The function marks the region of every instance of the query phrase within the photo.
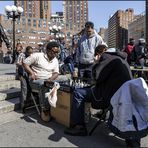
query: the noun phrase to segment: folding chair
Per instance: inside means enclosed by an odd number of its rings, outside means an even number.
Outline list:
[[[35,106],[38,113],[40,116],[41,113],[36,101],[34,96],[33,93],[33,92],[38,93],[37,91],[33,90],[31,93],[31,97]]]
[[[104,109],[102,110],[103,112],[102,113],[98,113],[94,116],[97,116],[95,117],[97,120],[97,121],[92,128],[88,133],[89,136],[91,136],[94,131],[100,124],[105,122],[106,120],[106,115],[109,110],[109,108]]]

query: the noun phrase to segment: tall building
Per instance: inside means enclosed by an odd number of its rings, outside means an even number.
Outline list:
[[[60,24],[64,23],[64,19],[63,12],[56,12],[55,14],[51,14],[51,21],[54,22],[59,22],[59,24]]]
[[[51,1],[47,1],[43,0],[39,1],[25,0],[27,1],[21,0],[14,0],[14,4],[17,6],[21,6],[24,10],[24,11],[22,15],[26,17],[33,18],[38,18],[50,20],[51,14]]]
[[[63,7],[64,11],[63,9],[64,16],[65,28],[68,35],[72,34],[72,35],[77,33],[81,31],[83,29],[85,24],[88,20],[88,0],[78,1],[79,0],[68,1],[64,0],[63,3]]]
[[[118,10],[114,15],[110,17],[108,24],[108,46],[110,47],[117,48],[121,50],[122,49],[127,45],[128,41],[128,24],[133,21],[134,17],[134,10],[130,8],[125,10]]]
[[[103,41],[107,43],[108,45],[108,28],[101,27],[99,33],[98,34],[102,37]]]
[[[39,46],[39,43],[41,43],[45,44],[51,40],[55,38],[55,36],[51,34],[50,35],[49,28],[49,21],[45,19],[35,18],[28,18],[24,16],[22,16],[19,21],[17,18],[16,22],[15,37],[15,41],[17,44],[18,40],[22,43],[24,50],[27,46],[31,46],[35,49],[33,50],[38,50]],[[11,19],[8,19],[7,16],[3,15],[0,15],[0,21],[3,27],[8,38],[12,45],[13,45],[13,25]],[[5,44],[3,41],[3,45],[2,45],[4,53],[8,50],[7,49]],[[50,22],[51,24],[53,23],[51,22]]]
[[[146,25],[145,20],[146,22],[145,18],[146,19],[145,13],[144,12],[139,15],[137,16],[139,17],[135,17],[134,21],[129,24],[128,27],[128,40],[130,38],[134,38],[136,43],[137,43],[139,38],[146,38]]]

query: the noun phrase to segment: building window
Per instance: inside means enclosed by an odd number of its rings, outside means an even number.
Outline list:
[[[33,26],[36,27],[36,20],[33,20]]]
[[[28,19],[28,26],[31,26],[31,19]]]
[[[41,29],[42,25],[42,22],[43,21],[39,20],[38,28],[39,26]]]
[[[25,25],[26,23],[26,19],[24,17],[22,20],[22,25]]]

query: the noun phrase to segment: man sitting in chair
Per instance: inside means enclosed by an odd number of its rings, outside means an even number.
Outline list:
[[[39,95],[39,101],[41,109],[41,119],[48,122],[50,119],[50,114],[49,116],[50,110],[50,106],[48,102],[47,98],[45,98],[45,93],[49,91],[49,88],[48,88],[44,86],[44,82],[45,80],[49,82],[56,79],[58,77],[59,71],[59,66],[58,59],[56,58],[58,54],[60,51],[59,44],[56,42],[49,42],[46,47],[46,52],[44,53],[34,53],[29,57],[25,59],[23,64],[25,69],[29,74],[30,82],[29,81],[32,91],[34,90],[38,91]]]
[[[72,108],[72,118],[71,116],[72,122],[72,126],[64,131],[66,135],[67,134],[74,136],[85,136],[87,135],[87,131],[84,120],[84,103],[87,102],[91,102],[92,107],[96,109],[104,109],[109,107],[110,105],[110,100],[111,98],[114,94],[120,87],[123,83],[127,81],[132,79],[132,74],[129,66],[126,60],[127,54],[119,51],[115,51],[107,49],[105,45],[98,45],[95,50],[95,64],[93,67],[92,72],[93,78],[94,76],[95,83],[94,87],[83,88],[79,88],[75,89],[73,93]],[[139,143],[140,139],[133,139],[130,141]],[[127,144],[130,142],[129,138],[125,141],[128,142]]]

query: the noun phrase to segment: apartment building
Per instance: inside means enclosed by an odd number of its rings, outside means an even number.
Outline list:
[[[134,18],[134,10],[131,8],[129,8],[124,11],[125,10],[120,10],[116,11],[116,13],[111,16],[108,22],[108,46],[110,47],[117,48],[121,50],[127,45],[128,41],[128,24],[132,22]]]
[[[24,0],[14,0],[14,4],[17,6],[21,6],[24,10],[24,11],[22,15],[29,18],[38,18],[50,20],[51,14],[51,1],[42,0],[40,1]]]
[[[101,27],[98,34],[101,36],[105,43],[106,42],[108,45],[108,28]]]
[[[135,18],[133,22],[131,22],[128,26],[128,40],[130,38],[134,38],[136,43],[137,41],[138,43],[138,39],[141,38],[145,38],[146,40],[146,21],[145,23],[146,19],[145,13],[141,13],[143,14],[137,15],[139,16]]]
[[[85,24],[88,20],[88,0],[78,1],[77,0],[69,1],[64,0],[63,3],[63,10],[65,26],[66,32],[68,36],[75,34],[79,32],[84,28]]]
[[[17,43],[18,39],[22,44],[24,49],[27,47],[25,46],[31,46],[36,50],[39,48],[38,45],[39,42],[45,43],[54,38],[56,37],[49,31],[49,24],[53,24],[55,23],[53,22],[48,23],[50,22],[49,21],[45,19],[35,18],[27,18],[22,16],[20,19],[21,20],[16,20],[15,26],[16,30],[15,31],[15,42]],[[13,24],[12,20],[7,18],[8,17],[4,15],[0,15],[0,21],[2,25],[5,30],[6,33],[12,44],[13,46]],[[3,44],[3,48],[4,52],[7,51],[5,44],[4,42]]]

